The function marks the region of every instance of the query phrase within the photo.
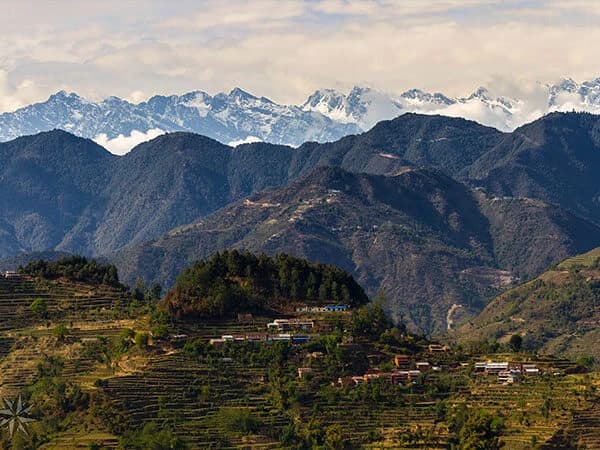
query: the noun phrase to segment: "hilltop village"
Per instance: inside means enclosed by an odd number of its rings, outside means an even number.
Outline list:
[[[441,449],[473,442],[487,449],[567,448],[570,442],[583,442],[591,448],[598,443],[598,388],[600,379],[585,361],[574,361],[522,350],[516,339],[506,343],[483,341],[467,345],[428,339],[387,318],[381,298],[370,300],[346,273],[330,266],[312,264],[284,255],[274,258],[231,252],[199,262],[181,275],[173,289],[163,294],[157,286],[127,288],[120,283],[113,267],[75,257],[51,263],[39,261],[0,276],[0,352],[0,395],[4,398],[19,398],[32,409],[28,435],[0,431],[3,445],[20,445],[24,448],[160,448],[343,449],[360,448]]]

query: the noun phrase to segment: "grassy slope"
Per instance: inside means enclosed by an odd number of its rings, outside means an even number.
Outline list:
[[[585,254],[567,259],[530,282],[521,285],[500,295],[487,306],[482,313],[460,329],[457,334],[458,340],[468,340],[488,338],[496,338],[504,341],[514,334],[521,334],[526,344],[538,347],[544,352],[571,356],[592,355],[600,360],[600,291],[598,287],[600,278],[600,267],[597,262],[600,257],[600,247]]]

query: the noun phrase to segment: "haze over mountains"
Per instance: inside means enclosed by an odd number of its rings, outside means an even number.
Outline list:
[[[232,148],[207,137],[181,132],[167,134],[140,145],[124,156],[116,156],[89,140],[61,131],[51,131],[0,144],[0,188],[3,194],[0,204],[0,257],[50,250],[106,257],[117,262],[125,281],[132,283],[137,275],[170,286],[176,273],[193,260],[229,246],[273,253],[285,251],[314,260],[326,261],[348,269],[373,295],[382,286],[389,294],[388,310],[424,331],[441,331],[459,317],[447,317],[453,304],[461,305],[458,314],[477,312],[501,286],[537,275],[553,262],[600,245],[600,192],[596,176],[600,169],[600,118],[587,113],[554,113],[509,134],[459,118],[410,114],[379,123],[368,132],[325,144],[307,143],[297,148],[265,143],[247,144]]]
[[[180,95],[157,95],[138,105],[113,96],[99,102],[88,101],[74,93],[58,92],[45,101],[0,115],[0,141],[7,141],[20,136],[58,128],[92,139],[118,154],[127,153],[135,144],[145,141],[165,132],[187,131],[204,135],[226,144],[236,145],[243,142],[261,141],[296,146],[308,141],[327,142],[367,130],[380,121],[390,119],[407,112],[442,115],[468,118],[503,131],[510,131],[551,111],[577,111],[600,112],[600,79],[578,83],[568,78],[556,83],[517,88],[518,93],[510,96],[494,95],[494,89],[479,88],[470,95],[457,97],[411,89],[399,95],[388,94],[372,88],[356,86],[346,93],[331,89],[321,89],[314,92],[300,105],[280,105],[264,97],[258,97],[237,88],[228,93],[208,94],[199,90]]]

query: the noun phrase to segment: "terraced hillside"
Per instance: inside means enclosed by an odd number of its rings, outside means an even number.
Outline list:
[[[514,333],[522,336],[524,346],[531,349],[541,350],[548,353],[563,354],[575,358],[582,356],[594,356],[598,361],[600,353],[600,247],[588,253],[564,260],[537,278],[504,293],[488,304],[481,314],[458,331],[457,337],[463,340],[495,338],[506,342]]]
[[[169,316],[164,307],[175,294],[171,291],[162,302],[152,301],[151,291],[139,287],[132,292],[100,283],[93,284],[62,277],[23,276],[19,279],[1,279],[3,324],[0,334],[0,398],[22,397],[34,422],[27,424],[29,436],[18,434],[11,439],[7,429],[0,426],[0,444],[4,448],[74,449],[79,448],[217,448],[221,449],[342,448],[442,449],[474,437],[473,428],[481,426],[488,436],[511,449],[549,448],[565,441],[595,449],[600,428],[597,419],[599,374],[568,374],[579,369],[569,360],[537,356],[531,353],[495,353],[466,347],[450,349],[393,325],[383,312],[380,299],[367,305],[355,304],[349,309],[333,307],[329,299],[284,298],[281,290],[294,285],[280,279],[272,291],[262,290],[261,283],[237,275],[231,279],[239,288],[262,293],[263,309],[231,311],[216,315],[180,314]],[[252,275],[254,260],[258,267],[269,267],[270,262],[246,255],[251,265],[237,269],[230,262],[245,260],[234,253],[195,265],[183,278],[178,301],[198,287],[194,283],[220,284],[235,270]],[[541,375],[526,376],[514,385],[499,385],[497,375],[474,374],[474,362],[490,360],[533,364],[541,370]],[[320,266],[321,272],[307,272],[308,284],[296,273],[294,293],[307,287],[324,272],[344,280],[342,274]],[[197,289],[196,307],[219,291]],[[57,273],[49,268],[66,267],[65,260],[54,267],[36,263],[36,270],[51,275]],[[278,260],[282,267],[313,267],[285,258]],[[338,291],[330,277],[326,297]],[[91,276],[87,271],[74,271],[74,277]],[[270,273],[287,280],[285,270]],[[213,272],[218,266],[232,272]]]

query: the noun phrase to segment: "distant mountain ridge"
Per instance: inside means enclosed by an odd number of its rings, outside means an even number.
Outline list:
[[[93,142],[62,131],[52,131],[0,144],[0,188],[4,194],[0,199],[0,258],[23,252],[54,250],[91,255],[107,254],[134,243],[156,238],[173,228],[193,222],[229,204],[266,189],[281,187],[321,166],[339,167],[350,172],[390,175],[407,167],[427,167],[436,169],[468,185],[484,189],[492,195],[531,198],[552,203],[600,225],[600,191],[596,178],[600,165],[600,121],[598,116],[583,114],[553,114],[508,134],[463,119],[406,114],[391,121],[381,122],[368,132],[325,144],[307,143],[297,148],[263,143],[246,144],[233,148],[206,137],[187,133],[170,133],[140,145],[124,156],[115,156]]]
[[[183,95],[155,96],[145,102],[134,104],[116,97],[110,97],[100,102],[92,102],[73,93],[59,92],[51,96],[47,101],[30,105],[12,112],[0,114],[0,141],[6,141],[21,136],[59,128],[79,136],[97,140],[109,140],[122,136],[130,136],[135,132],[147,133],[154,130],[160,133],[178,131],[187,131],[208,136],[223,143],[254,141],[260,141],[297,146],[307,141],[334,141],[343,136],[362,131],[356,125],[338,123],[316,112],[305,111],[295,106],[279,105],[263,97],[259,98],[237,88],[227,94],[221,93],[213,96],[201,91],[194,91]]]
[[[164,261],[177,270],[193,259],[228,246],[248,247],[252,250],[283,251],[314,260],[325,260],[349,270],[372,292],[380,285],[393,292],[390,307],[396,314],[405,313],[408,305],[421,305],[399,290],[403,284],[426,300],[430,311],[412,320],[424,329],[443,329],[450,301],[478,310],[498,283],[533,276],[555,261],[600,245],[600,190],[596,174],[600,172],[600,117],[582,113],[553,113],[508,134],[461,118],[406,113],[393,120],[380,122],[369,131],[328,143],[308,142],[296,148],[257,142],[231,147],[207,137],[183,132],[168,133],[138,146],[124,156],[113,155],[92,141],[57,130],[24,137],[0,145],[0,260],[17,254],[52,250],[96,257],[123,254],[121,268],[172,284],[171,273],[158,267]],[[344,192],[349,187],[344,203],[328,203],[326,194],[314,209],[307,204],[316,190],[332,189]],[[210,228],[198,228],[200,246],[169,239],[202,223],[213,223]],[[144,241],[172,242],[166,254],[178,255],[175,259],[144,250]],[[374,236],[346,232],[367,225],[356,220],[357,216],[375,219]],[[287,211],[295,207],[319,214],[306,223]],[[275,223],[284,224],[284,242],[269,241]],[[387,248],[370,247],[377,234],[377,242]],[[244,208],[246,201],[261,208]],[[390,261],[384,272],[380,261]],[[248,232],[259,228],[266,234]]]
[[[398,95],[388,94],[373,88],[356,86],[346,94],[334,89],[315,90],[302,105],[280,105],[267,98],[255,96],[239,88],[214,95],[201,91],[194,91],[180,95],[158,95],[137,104],[113,96],[98,102],[92,102],[73,93],[59,92],[50,96],[47,101],[30,105],[11,112],[0,113],[0,141],[7,141],[19,137],[57,128],[101,142],[114,151],[126,152],[135,144],[165,132],[184,131],[205,135],[226,144],[236,145],[240,143],[260,141],[297,147],[306,141],[331,142],[344,136],[368,130],[379,121],[392,119],[407,112],[463,117],[503,131],[510,131],[549,112],[577,110],[600,113],[600,78],[579,83],[567,78],[554,84],[538,85],[535,99],[494,95],[492,89],[481,87],[468,96],[457,97],[411,89]],[[129,140],[130,147],[116,149],[115,139]]]
[[[320,89],[311,94],[302,106],[304,110],[318,112],[338,122],[357,124],[362,130],[367,130],[379,121],[389,119],[406,112],[413,112],[423,114],[437,114],[474,120],[484,125],[493,127],[503,131],[511,131],[548,113],[558,111],[564,112],[573,110],[600,113],[600,78],[578,83],[569,78],[565,78],[554,84],[537,84],[535,98],[495,95],[492,88],[480,87],[468,96],[462,97],[452,97],[439,92],[428,92],[418,89],[410,89],[398,95],[388,94],[373,88],[356,86],[347,93],[332,89]]]

